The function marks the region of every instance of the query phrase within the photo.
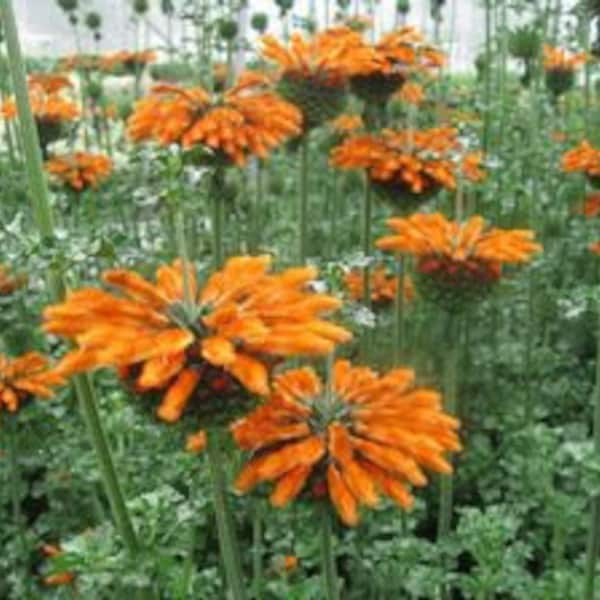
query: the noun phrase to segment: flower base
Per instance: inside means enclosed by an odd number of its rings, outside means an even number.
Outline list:
[[[435,185],[421,193],[417,194],[409,190],[403,185],[396,183],[388,183],[371,180],[372,188],[379,199],[385,202],[394,208],[396,214],[401,215],[407,215],[413,213],[425,203],[433,197],[440,191],[440,187]]]
[[[389,74],[375,73],[375,74],[364,76],[356,76],[351,79],[351,86],[352,92],[365,102],[371,104],[385,104],[394,93],[400,90],[406,80],[406,76],[402,73],[395,73]]]
[[[303,126],[305,131],[317,127],[339,115],[344,109],[347,99],[346,87],[327,85],[316,79],[303,79],[288,77],[283,77],[277,86],[277,90],[282,97],[297,106],[303,114],[304,119]]]
[[[550,92],[556,97],[558,97],[567,92],[573,87],[575,80],[575,74],[573,70],[565,69],[554,69],[546,71],[546,85]]]

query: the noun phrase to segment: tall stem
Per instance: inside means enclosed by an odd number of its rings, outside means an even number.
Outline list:
[[[597,559],[600,552],[600,495],[593,497],[591,504],[591,522],[588,539],[585,578],[584,596],[585,600],[594,600],[595,580],[595,575]],[[593,394],[594,412],[593,433],[594,449],[596,454],[600,456],[600,302],[597,302],[598,318],[597,346],[596,363],[596,377],[595,386]]]
[[[332,518],[329,504],[326,502],[320,502],[321,520],[321,554],[323,573],[323,581],[326,600],[339,600],[335,558],[332,541]]]
[[[10,68],[21,126],[21,132],[31,199],[35,221],[42,236],[49,245],[53,245],[55,236],[52,213],[46,182],[44,176],[39,139],[29,102],[26,76],[16,22],[11,0],[0,0],[0,16],[4,24]],[[111,508],[113,518],[125,545],[132,556],[137,555],[139,548],[138,543],[128,511],[124,501],[107,441],[101,425],[92,384],[88,377],[82,375],[74,378],[74,384],[80,408],[87,426],[88,434],[95,451],[105,489]],[[64,297],[65,285],[59,273],[51,269],[48,279],[52,299],[58,302]]]
[[[444,387],[443,385],[445,410],[449,415],[456,415],[457,411],[457,366],[459,355],[458,349],[457,322],[457,317],[449,313],[446,334],[446,347],[444,371]],[[451,475],[442,475],[440,482],[440,504],[438,524],[438,540],[445,537],[450,533],[453,507],[453,479]]]
[[[393,360],[394,358],[394,366],[398,366],[401,362],[405,344],[405,338],[404,291],[406,278],[406,258],[403,254],[397,257],[397,284],[395,297],[394,347]]]
[[[224,209],[224,200],[220,188],[223,183],[224,177],[224,171],[218,167],[213,175],[212,184],[210,190],[210,201],[213,209],[212,218],[213,244],[213,253],[214,269],[217,270],[222,266],[224,253],[223,246],[223,231]]]
[[[223,468],[223,457],[221,449],[221,438],[219,430],[210,431],[207,447],[207,452],[213,495],[220,549],[228,585],[230,589],[233,600],[245,600],[246,596],[238,551],[237,542],[233,528],[233,523],[227,499],[225,478]]]
[[[491,93],[491,87],[492,83],[491,78],[491,63],[492,59],[491,38],[491,0],[485,0],[485,67],[484,71],[485,81],[484,116],[483,141],[483,152],[487,153],[489,145],[491,109],[490,111]]]
[[[29,553],[26,537],[20,498],[21,478],[18,460],[17,433],[17,419],[15,415],[8,415],[7,422],[7,447],[10,470],[10,477],[11,499],[13,515],[13,521],[17,530],[21,555],[20,559],[23,572],[23,581],[26,593],[26,598],[31,598],[31,579]]]
[[[370,265],[368,259],[371,254],[371,248],[372,240],[371,232],[372,210],[372,191],[370,179],[368,175],[365,176],[362,222],[362,251],[365,261],[363,272],[363,303],[369,310],[372,306],[371,297]],[[365,359],[369,351],[370,341],[370,330],[366,329],[362,339],[361,348],[362,359]]]
[[[309,134],[306,132],[301,141],[300,170],[299,175],[299,264],[304,264],[307,258],[308,222],[308,163],[309,141]]]
[[[253,530],[253,582],[254,600],[261,600],[263,589],[263,504],[258,498],[254,503]]]

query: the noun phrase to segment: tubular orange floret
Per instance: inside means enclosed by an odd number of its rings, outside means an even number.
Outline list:
[[[385,265],[377,265],[369,271],[371,299],[374,304],[380,306],[388,304],[394,301],[398,285],[398,277],[392,272],[387,269]],[[344,283],[348,291],[350,298],[355,301],[362,301],[364,296],[364,272],[360,269],[353,269],[344,275]],[[406,301],[411,302],[415,297],[415,291],[413,283],[410,277],[405,276],[403,294]]]
[[[574,71],[587,62],[588,58],[586,52],[576,53],[572,53],[564,49],[553,47],[549,45],[544,45],[543,51],[544,55],[544,60],[543,62],[545,70]]]
[[[237,492],[246,493],[265,481],[274,483],[271,501],[275,507],[284,506],[301,494],[303,489],[324,490],[344,523],[350,526],[358,524],[360,506],[375,507],[381,494],[389,497],[405,509],[411,506],[412,498],[407,488],[409,484],[421,486],[428,482],[421,468],[448,473],[451,467],[445,456],[449,452],[459,451],[458,421],[442,412],[439,394],[433,391],[414,387],[414,373],[409,369],[397,369],[383,376],[368,368],[352,366],[349,362],[340,360],[334,364],[331,395],[323,395],[324,387],[312,369],[306,368],[287,371],[276,378],[270,395],[264,404],[231,426],[234,439],[241,449],[257,453],[242,469],[236,482]]]
[[[136,391],[164,390],[165,394],[157,415],[167,422],[178,421],[199,389],[206,388],[212,396],[209,374],[220,373],[236,380],[251,393],[266,395],[269,391],[268,381],[272,360],[281,356],[324,354],[331,352],[336,344],[351,339],[349,332],[322,319],[325,315],[339,306],[339,301],[326,295],[310,292],[306,284],[317,274],[311,269],[291,269],[279,274],[269,274],[270,260],[269,256],[243,257],[229,259],[223,269],[213,274],[201,290],[197,289],[195,274],[188,264],[189,286],[195,302],[191,307],[186,304],[182,260],[157,268],[155,282],[148,281],[135,272],[119,269],[106,272],[102,278],[115,291],[109,292],[91,288],[71,292],[64,303],[46,308],[44,328],[47,332],[73,340],[79,346],[65,356],[58,367],[59,372],[66,375],[102,367],[128,368],[127,374],[135,378]]]

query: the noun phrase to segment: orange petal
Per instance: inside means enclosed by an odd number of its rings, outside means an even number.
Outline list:
[[[200,380],[202,375],[198,369],[192,368],[187,368],[182,371],[166,393],[157,411],[158,418],[171,423],[177,421],[181,416],[187,405],[189,399]]]

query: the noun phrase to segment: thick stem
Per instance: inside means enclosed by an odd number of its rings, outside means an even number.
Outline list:
[[[303,137],[301,142],[300,157],[299,184],[299,252],[299,264],[305,264],[307,256],[308,222],[308,163],[309,141],[309,135],[307,132]]]
[[[21,509],[21,500],[20,496],[21,478],[18,460],[17,431],[17,419],[15,415],[11,415],[6,419],[7,423],[6,431],[7,433],[7,447],[10,469],[10,475],[11,499],[13,515],[13,521],[16,528],[19,541],[21,555],[20,558],[20,567],[23,572],[23,581],[25,588],[26,598],[31,598],[31,579],[29,553],[26,537],[25,526]]]
[[[246,596],[238,549],[227,497],[225,477],[223,469],[224,458],[221,449],[221,440],[220,431],[210,431],[207,447],[207,454],[211,479],[214,504],[221,555],[223,562],[227,581],[233,600],[245,600]]]
[[[371,232],[372,210],[372,192],[370,179],[367,174],[365,178],[364,198],[362,216],[362,251],[365,261],[363,272],[363,303],[370,310],[372,305],[371,296],[370,266],[368,258],[371,254],[371,249],[372,237]],[[367,357],[369,351],[370,341],[370,330],[366,329],[361,342],[361,353],[363,360]]]
[[[446,352],[444,370],[444,387],[443,385],[445,411],[451,415],[457,415],[457,366],[459,355],[458,351],[457,318],[449,313],[447,325]],[[451,529],[451,525],[453,509],[453,479],[451,475],[442,475],[440,479],[440,504],[438,524],[438,540],[442,539],[448,535]]]
[[[401,362],[405,344],[405,299],[404,295],[406,263],[406,259],[404,255],[400,255],[397,259],[397,284],[395,297],[394,347],[393,360],[394,358],[394,366],[398,366]]]
[[[212,206],[213,210],[212,215],[213,249],[213,253],[214,269],[217,270],[221,268],[224,256],[223,243],[224,199],[220,188],[223,183],[224,177],[223,171],[218,167],[213,176],[212,185],[210,191]]]
[[[21,132],[31,199],[35,221],[40,233],[51,247],[54,242],[54,229],[52,213],[43,167],[38,134],[29,102],[27,82],[16,22],[11,0],[0,0],[0,16],[4,25],[9,58],[9,62],[21,126]],[[98,413],[92,384],[88,377],[81,375],[74,378],[74,384],[80,408],[87,426],[89,437],[96,453],[102,478],[112,511],[112,515],[125,545],[132,556],[136,555],[138,551],[137,539],[123,498],[110,452]],[[49,273],[48,281],[52,299],[58,302],[64,297],[65,285],[59,273],[53,270]]]
[[[321,520],[321,555],[323,575],[323,582],[326,600],[339,600],[337,580],[335,556],[332,541],[332,519],[330,507],[327,502],[320,502]]]
[[[490,125],[491,112],[490,108],[491,96],[491,62],[492,58],[491,37],[491,0],[485,0],[485,67],[484,71],[485,81],[484,116],[483,139],[482,143],[484,153],[487,153],[489,147]]]
[[[594,600],[595,594],[595,575],[597,559],[600,552],[600,496],[597,496],[592,499],[591,506],[591,523],[589,532],[585,573],[585,579],[584,596],[585,600]],[[597,346],[596,365],[596,378],[593,396],[594,412],[593,433],[594,449],[597,455],[600,455],[600,302],[597,302],[598,318]]]
[[[263,589],[263,506],[261,500],[256,500],[254,505],[253,528],[253,546],[252,550],[253,568],[253,580],[254,600],[261,600]]]

